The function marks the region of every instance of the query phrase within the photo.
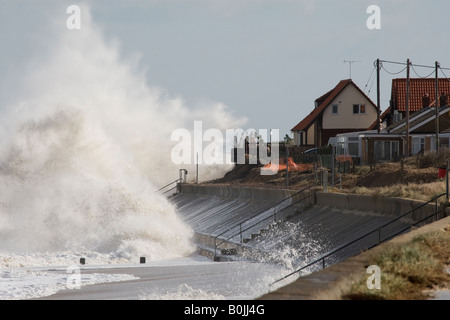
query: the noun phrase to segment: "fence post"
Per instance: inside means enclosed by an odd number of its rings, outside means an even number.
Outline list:
[[[242,230],[242,223],[238,226],[240,226],[240,243],[243,243]]]
[[[332,150],[331,165],[332,176],[331,179],[331,185],[333,189],[335,185],[335,148],[336,147],[332,146]]]
[[[436,198],[435,201],[435,221],[439,220],[438,219],[438,198]]]
[[[196,184],[198,184],[199,167],[198,158],[198,152],[196,155]]]
[[[289,189],[289,149],[287,145],[285,146],[286,154],[286,189]]]
[[[318,185],[318,176],[316,163],[314,160],[313,164],[314,180],[315,185]]]
[[[446,201],[448,204],[449,200],[449,172],[448,174],[449,166],[449,160],[447,160],[446,163]]]

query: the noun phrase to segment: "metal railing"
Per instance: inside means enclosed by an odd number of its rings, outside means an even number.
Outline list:
[[[302,201],[311,197],[311,193],[305,197],[295,201],[287,206],[278,211],[277,212],[277,207],[281,204],[308,190],[314,186],[309,186],[280,201],[274,205],[259,212],[243,221],[236,224],[219,234],[215,236],[214,241],[214,256],[217,257],[217,248],[222,244],[239,235],[241,244],[243,241],[243,232],[247,231],[252,228],[264,221],[268,220],[273,218],[274,222],[276,222],[276,216],[283,211]],[[242,229],[243,224],[248,222],[253,219],[273,209],[273,214],[253,224]],[[229,232],[239,226],[239,231],[226,238],[222,239],[222,241],[218,243],[218,238]]]
[[[160,194],[163,195],[175,189],[178,189],[178,184],[183,181],[181,178],[179,178],[171,182],[157,190],[158,193],[162,193]],[[163,190],[169,187],[174,184],[176,184],[173,187],[163,192]]]
[[[279,279],[273,282],[272,285],[300,272],[305,269],[314,265],[322,261],[322,268],[325,269],[326,265],[325,259],[348,247],[353,244],[366,238],[373,234],[378,233],[378,242],[364,249],[367,250],[372,248],[386,241],[391,239],[396,236],[435,216],[437,221],[439,212],[438,205],[438,199],[447,194],[443,193],[433,198],[417,207],[371,231],[358,238],[348,242],[319,257],[315,259],[311,262],[294,271]],[[413,224],[406,227],[400,231],[397,232],[382,240],[381,235],[381,229],[391,225],[395,222],[403,218],[428,204],[434,202],[435,202],[435,208],[434,213],[430,215]]]
[[[162,192],[161,195],[163,195],[175,189],[177,189],[177,192],[175,193],[180,193],[179,184],[184,183],[186,183],[186,177],[188,173],[186,169],[180,169],[179,172],[179,178],[171,182],[157,190],[156,192]],[[172,185],[175,184],[173,187],[163,192],[162,191]]]

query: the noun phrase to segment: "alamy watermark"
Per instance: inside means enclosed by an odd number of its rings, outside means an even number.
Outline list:
[[[371,265],[366,269],[367,274],[370,274],[366,282],[367,287],[370,291],[375,289],[380,290],[381,288],[381,271],[379,266],[375,265]]]
[[[68,5],[66,12],[69,16],[66,21],[66,25],[69,30],[77,30],[81,29],[81,10],[79,6],[77,5],[70,5],[69,7]]]
[[[366,25],[369,30],[377,30],[381,29],[381,9],[379,6],[375,5],[370,5],[367,9],[367,14],[371,14],[367,20]]]
[[[172,132],[171,137],[171,142],[179,142],[172,148],[171,155],[171,159],[173,163],[177,165],[184,164],[205,164],[209,165],[218,164],[257,164],[259,163],[264,165],[261,169],[261,175],[273,175],[278,172],[279,156],[279,129],[274,129],[270,130],[264,129],[257,130],[251,129],[246,130],[240,129],[226,129],[225,132],[215,128],[210,128],[204,131],[202,121],[194,121],[194,125],[193,132],[182,128],[177,129]],[[270,143],[273,139],[277,143]]]
[[[69,30],[77,30],[81,29],[81,8],[77,5],[71,5],[67,7],[66,12],[69,16],[66,21],[66,25]],[[366,21],[366,25],[369,30],[377,30],[381,29],[381,8],[377,5],[371,5],[367,8],[366,13],[370,15]]]

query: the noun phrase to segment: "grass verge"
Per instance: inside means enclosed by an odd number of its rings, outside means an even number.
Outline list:
[[[357,283],[354,283],[349,292],[341,298],[348,300],[421,300],[429,298],[426,290],[431,289],[444,283],[450,284],[450,274],[444,270],[450,265],[450,226],[445,229],[418,236],[408,243],[404,245],[393,245],[388,247],[379,254],[371,258],[370,264],[379,266],[381,273],[381,289],[368,289],[366,282],[370,274],[363,280]]]
[[[362,187],[355,187],[349,192],[356,194],[374,195],[386,197],[391,197],[406,198],[410,199],[426,201],[445,192],[446,188],[445,181],[436,181],[438,182],[425,183],[421,183],[397,184],[385,187],[374,187],[370,188]],[[439,201],[445,201],[444,196]]]

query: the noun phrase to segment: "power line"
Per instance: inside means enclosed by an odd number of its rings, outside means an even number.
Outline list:
[[[370,94],[372,87],[375,81],[376,77],[375,76],[372,80],[372,82],[369,89],[368,94]]]
[[[375,68],[373,68],[368,80],[367,81],[367,82],[364,88],[364,93],[365,91],[366,90],[369,83],[376,69],[376,66],[373,67]],[[369,91],[370,93],[370,90]]]
[[[404,65],[407,66],[407,63],[403,62],[392,61],[386,60],[380,60],[381,63],[388,63],[400,65]],[[428,65],[414,64],[414,66],[424,68],[428,68],[435,69],[435,65],[431,66]],[[441,70],[450,70],[450,68],[444,68],[440,67]],[[373,62],[376,63],[376,62],[377,61]]]
[[[384,63],[384,62],[393,64],[406,65],[407,65],[407,64],[403,62],[399,62],[384,60],[380,60],[380,63]]]
[[[407,65],[405,68],[398,72],[391,72],[386,69],[382,63],[381,67],[383,70],[392,75],[396,75],[401,73],[407,69]]]
[[[412,69],[413,71],[416,75],[417,76],[420,78],[425,79],[423,78],[428,78],[434,74],[435,72],[435,70],[432,71],[429,75],[425,76],[420,76],[416,71],[413,65],[411,64]]]
[[[444,76],[449,82],[450,80],[446,75],[440,66],[439,68]]]

